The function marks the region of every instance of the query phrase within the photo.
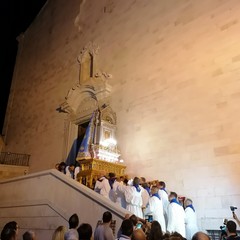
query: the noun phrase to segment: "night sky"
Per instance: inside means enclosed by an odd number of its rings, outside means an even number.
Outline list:
[[[16,55],[18,46],[16,38],[20,33],[25,32],[28,27],[34,19],[43,6],[47,0],[6,0],[1,2],[0,6],[1,14],[0,12],[1,20],[1,30],[0,65],[0,122],[0,130],[2,135],[2,131],[9,93],[11,85],[12,76],[14,68]]]

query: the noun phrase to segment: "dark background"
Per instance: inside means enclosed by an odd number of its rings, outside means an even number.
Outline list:
[[[0,2],[1,30],[0,61],[0,108],[0,132],[2,135],[2,131],[4,120],[8,99],[15,62],[17,51],[18,44],[16,39],[21,33],[26,31],[26,30],[39,12],[46,2],[47,0],[4,0]]]

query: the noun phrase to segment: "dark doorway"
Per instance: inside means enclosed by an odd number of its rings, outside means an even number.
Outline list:
[[[76,155],[77,155],[81,144],[86,132],[87,128],[89,124],[89,121],[78,125],[78,130],[77,145],[77,150]]]

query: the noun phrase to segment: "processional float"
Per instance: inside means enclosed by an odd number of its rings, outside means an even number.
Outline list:
[[[121,162],[119,159],[120,155],[120,152],[117,145],[116,136],[116,116],[112,110],[110,106],[104,106],[94,111],[91,118],[84,137],[79,149],[76,160],[79,162],[81,171],[78,176],[81,183],[86,185],[92,189],[97,179],[102,172],[109,173],[111,172],[116,174],[118,177],[124,175],[124,171],[126,167]]]

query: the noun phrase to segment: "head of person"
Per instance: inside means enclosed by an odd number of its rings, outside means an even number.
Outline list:
[[[177,193],[173,192],[170,192],[169,197],[169,201],[174,200],[172,199],[177,199],[178,195],[177,197]]]
[[[75,165],[74,164],[70,164],[68,170],[71,172],[73,172],[75,168]]]
[[[109,174],[109,178],[115,178],[116,176],[116,174],[111,172]]]
[[[13,221],[6,223],[4,227],[5,228],[10,228],[16,230],[14,231],[18,231],[18,227],[19,229],[17,222],[16,221]]]
[[[166,187],[166,185],[164,181],[160,181],[159,180],[158,185],[160,189],[165,189]]]
[[[59,170],[59,165],[61,164],[58,163],[56,164],[55,165],[55,169]]]
[[[210,238],[206,233],[202,232],[198,232],[194,234],[192,238],[192,240],[210,240]]]
[[[59,165],[59,171],[63,172],[65,170],[66,166],[65,162],[61,162]]]
[[[110,223],[112,220],[112,213],[108,211],[107,211],[103,213],[102,219],[103,223]]]
[[[15,240],[17,239],[17,235],[15,230],[12,228],[4,227],[1,233],[1,240]]]
[[[78,232],[74,229],[69,229],[64,235],[64,240],[79,240]]]
[[[143,230],[141,229],[136,229],[135,231],[134,229],[132,236],[132,240],[146,240],[146,236]]]
[[[7,223],[6,223],[4,227],[2,228],[5,229],[3,228],[12,229],[16,232],[16,235],[18,235],[18,231],[19,227],[16,221],[11,221]]]
[[[169,239],[172,240],[184,240],[185,239],[181,234],[177,232],[174,232],[170,235]]]
[[[163,233],[161,227],[161,226],[158,221],[153,221],[151,225],[151,229],[150,230],[148,239],[151,240],[155,240],[164,238],[163,237]]]
[[[126,177],[123,181],[123,183],[126,187],[128,185],[128,181],[129,181]]]
[[[158,188],[156,186],[152,186],[151,190],[151,194],[155,194],[158,193]]]
[[[132,221],[130,219],[127,219],[123,220],[123,221],[121,225],[121,230],[123,235],[130,237],[132,235],[133,231],[133,226],[134,228]]]
[[[133,182],[133,186],[138,186],[140,183],[140,179],[138,177],[134,177]]]
[[[144,177],[140,177],[140,184],[146,183],[146,178]]]
[[[192,203],[193,203],[191,199],[187,198],[184,202],[184,206],[186,207],[192,205]]]
[[[229,220],[226,225],[227,235],[229,236],[235,234],[236,234],[237,225],[236,224],[234,221]]]
[[[33,231],[28,231],[24,233],[23,236],[23,240],[35,240],[36,239],[35,234]]]
[[[90,240],[92,236],[92,229],[91,225],[87,223],[84,223],[80,225],[77,230],[79,235],[79,240]]]
[[[77,214],[76,213],[72,215],[69,219],[69,229],[76,229],[78,227],[79,223],[79,219]]]
[[[140,185],[145,189],[149,188],[149,186],[147,182],[143,183]]]
[[[131,215],[129,219],[131,220],[134,226],[136,226],[138,222],[138,217],[137,216],[133,214],[134,215]]]
[[[67,228],[64,226],[59,226],[54,232],[52,238],[52,240],[60,240],[64,239],[64,236],[67,231]]]

